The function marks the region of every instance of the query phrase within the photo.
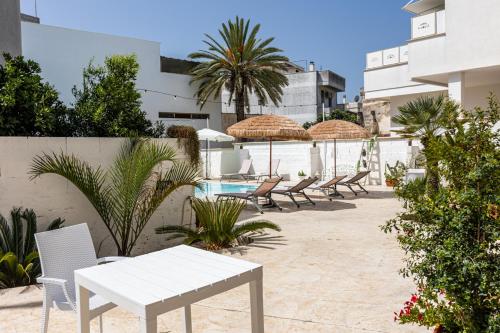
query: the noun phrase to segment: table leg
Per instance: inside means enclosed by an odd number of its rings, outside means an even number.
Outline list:
[[[186,305],[184,309],[184,321],[185,333],[192,333],[192,322],[191,311],[191,307],[190,305]]]
[[[147,317],[147,318],[140,317],[140,332],[143,333],[157,333],[157,319],[156,315],[151,317]]]
[[[250,289],[251,311],[251,315],[252,333],[264,333],[264,325],[263,302],[263,287],[262,274],[255,280],[250,282]]]
[[[77,319],[77,333],[90,333],[90,321],[89,298],[89,291],[85,288],[77,284],[76,293]]]

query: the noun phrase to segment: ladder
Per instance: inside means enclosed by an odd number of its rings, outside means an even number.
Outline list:
[[[381,184],[382,179],[381,178],[380,157],[380,153],[379,144],[376,136],[371,139],[362,141],[362,145],[359,159],[356,166],[356,172],[365,171],[371,171],[369,175],[362,181],[364,186],[368,180],[372,183]]]

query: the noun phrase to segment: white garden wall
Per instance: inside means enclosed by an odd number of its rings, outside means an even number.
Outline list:
[[[76,187],[58,175],[44,175],[30,182],[28,173],[33,157],[44,152],[62,152],[72,154],[88,162],[93,166],[101,165],[105,169],[111,164],[119,149],[124,139],[118,138],[65,138],[21,137],[0,137],[0,213],[6,217],[13,206],[21,206],[34,209],[38,216],[40,230],[45,228],[48,222],[58,217],[65,218],[65,226],[82,223],[87,223],[90,228],[96,249],[102,243],[99,255],[116,255],[116,249],[108,231],[94,209]],[[166,247],[165,237],[154,234],[154,228],[164,224],[174,224],[189,223],[191,216],[191,211],[185,199],[194,192],[192,188],[184,188],[174,193],[167,198],[150,220],[136,246],[135,254],[143,253],[161,249]],[[169,144],[177,149],[177,139],[159,139],[160,142]],[[179,158],[184,159],[185,155],[179,151]]]
[[[294,181],[298,180],[298,172],[302,170],[308,175],[321,175],[325,165],[324,161],[325,143],[320,141],[316,142],[316,148],[313,148],[313,142],[282,141],[273,143],[273,158],[280,159],[279,173],[284,179]],[[241,164],[233,162],[241,155],[252,159],[255,172],[266,172],[269,167],[269,142],[255,142],[253,143],[242,143],[244,149],[239,149],[240,144],[236,144],[234,149],[220,149],[216,151],[217,163],[212,162],[211,174],[214,178],[221,174],[221,165],[225,165],[224,173],[237,172]],[[378,138],[378,147],[373,158],[374,163],[371,167],[370,183],[381,185],[384,181],[384,171],[385,163],[393,165],[398,161],[406,163],[408,159],[408,140],[399,138]],[[353,174],[361,154],[362,140],[337,140],[337,174]],[[326,166],[327,174],[332,174],[334,141],[326,141]],[[419,145],[414,140],[413,145]],[[218,156],[229,156],[224,158]],[[226,155],[221,155],[223,151]]]

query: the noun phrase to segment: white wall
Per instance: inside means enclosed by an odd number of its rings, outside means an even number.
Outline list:
[[[233,173],[239,171],[240,165],[239,150],[235,150],[231,148],[218,148],[214,149],[209,149],[208,152],[208,173],[209,177],[214,178],[219,178],[223,174]],[[206,176],[207,150],[202,148],[201,152],[202,164],[202,175]]]
[[[288,74],[286,75],[289,81],[289,85],[283,88],[282,103],[277,108],[271,101],[267,101],[269,106],[262,107],[258,106],[259,100],[255,94],[250,95],[250,114],[259,114],[262,108],[262,114],[273,114],[284,115],[292,119],[301,124],[311,121],[316,121],[317,117],[317,71],[311,72]],[[223,105],[223,113],[235,113],[234,102],[230,105]],[[224,102],[228,102],[229,93],[224,90],[220,99]],[[293,106],[284,108],[282,105],[286,105]]]
[[[196,90],[196,86],[189,86],[190,76],[177,74],[165,73],[160,72],[160,44],[157,42],[70,29],[31,23],[22,22],[22,39],[23,55],[38,62],[42,69],[42,76],[60,92],[61,98],[68,106],[75,102],[71,90],[74,85],[81,87],[83,70],[93,58],[96,64],[103,64],[105,57],[117,54],[136,54],[140,69],[135,87],[139,88],[159,91],[192,98]],[[158,120],[158,112],[171,112],[210,113],[210,127],[216,130],[221,130],[221,104],[208,103],[201,112],[195,102],[151,92],[145,93],[141,91],[144,110],[152,121]],[[206,121],[188,121],[190,125],[194,125],[197,129],[206,127]]]
[[[500,64],[500,44],[498,34],[500,30],[500,21],[497,16],[500,12],[500,1],[496,0],[482,0],[478,1],[462,0],[446,0],[446,23],[447,45],[447,55],[446,59],[449,72],[459,71],[476,68],[483,67],[495,66]]]
[[[42,153],[61,152],[72,154],[88,162],[95,167],[99,165],[106,169],[110,165],[118,152],[124,139],[118,138],[60,138],[38,137],[0,137],[0,214],[7,216],[13,206],[21,206],[34,209],[39,221],[39,230],[44,230],[48,222],[58,217],[65,218],[65,226],[82,223],[88,223],[96,249],[102,241],[101,255],[116,255],[116,248],[106,228],[95,210],[77,188],[60,176],[54,175],[44,175],[30,182],[28,172],[34,157]],[[167,244],[163,236],[154,234],[154,228],[164,224],[174,224],[189,223],[191,215],[189,204],[185,204],[187,196],[192,195],[193,189],[187,187],[173,193],[159,208],[146,227],[136,246],[134,254],[144,253],[165,248]],[[160,139],[160,142],[177,147],[176,139]],[[187,158],[183,153],[179,152],[179,159]]]
[[[319,156],[321,160],[319,169],[314,167],[314,161],[311,157],[312,153],[313,142],[282,141],[273,143],[273,159],[280,159],[280,165],[277,172],[287,180],[298,181],[298,171],[303,170],[308,176],[313,175],[321,174],[321,170],[325,167],[324,152],[324,142],[318,141],[316,149],[319,150]],[[394,165],[398,161],[407,162],[407,152],[408,140],[399,138],[379,138],[379,154],[374,160],[379,159],[378,167],[372,166],[372,179],[382,183],[385,164],[387,161],[390,165]],[[357,163],[360,157],[362,145],[362,140],[337,140],[337,174],[347,174],[351,175],[355,173]],[[266,141],[257,143],[243,143],[244,149],[248,151],[249,157],[253,160],[253,164],[255,172],[267,172],[269,165],[269,145]],[[333,157],[334,141],[326,141],[326,154],[327,152],[326,164],[327,174],[332,173],[333,163]],[[232,172],[236,172],[240,166],[238,165]]]

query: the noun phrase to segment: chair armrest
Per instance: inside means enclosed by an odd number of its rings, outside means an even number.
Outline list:
[[[106,263],[110,262],[114,262],[122,260],[127,259],[127,257],[115,256],[108,256],[110,257],[106,257],[98,258],[97,260],[98,264]]]
[[[61,286],[61,287],[65,287],[67,280],[63,279],[55,278],[44,277],[42,276],[40,277],[39,277],[35,280],[39,283],[46,284],[51,284]]]
[[[37,282],[46,285],[52,285],[59,286],[62,290],[64,294],[64,295],[72,309],[76,311],[76,305],[72,299],[69,295],[67,288],[67,280],[58,278],[52,278],[41,276],[36,279]]]

